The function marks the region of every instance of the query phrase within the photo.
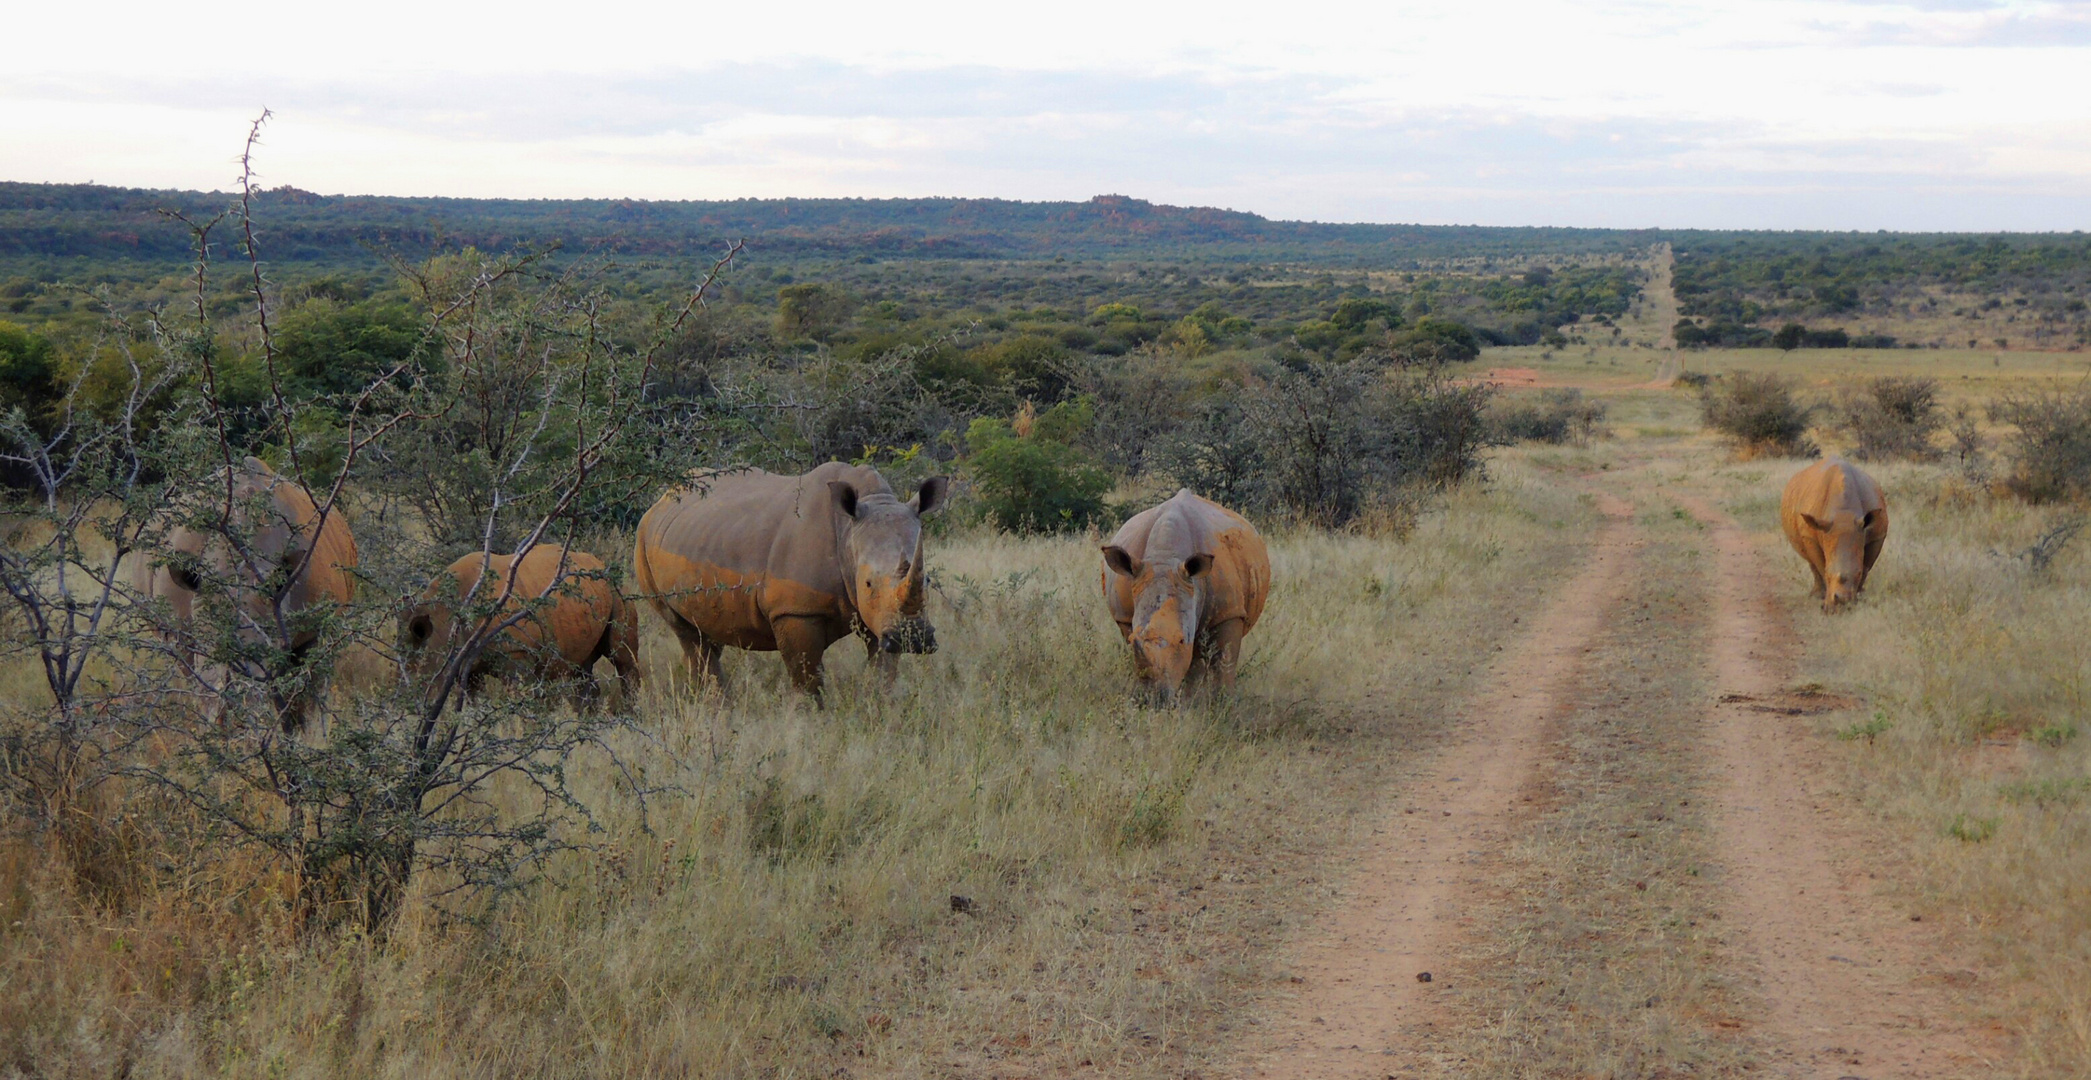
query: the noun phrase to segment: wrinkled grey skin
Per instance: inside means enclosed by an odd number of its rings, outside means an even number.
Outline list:
[[[682,643],[693,674],[701,681],[724,686],[719,657],[723,647],[780,652],[796,688],[819,697],[822,655],[832,643],[853,635],[863,640],[874,666],[891,677],[898,654],[934,652],[936,637],[924,613],[926,590],[922,552],[922,518],[940,508],[949,486],[946,477],[931,477],[906,501],[900,500],[874,468],[830,462],[797,477],[754,470],[700,476],[693,486],[669,492],[644,516],[635,535],[634,574],[640,590]]]

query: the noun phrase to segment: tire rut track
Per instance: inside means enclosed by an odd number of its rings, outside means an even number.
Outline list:
[[[1721,772],[1713,786],[1717,846],[1735,929],[1758,979],[1772,1075],[1805,1078],[1952,1078],[1996,1075],[1999,1069],[1946,986],[1949,948],[1933,928],[1908,918],[1877,893],[1866,831],[1836,807],[1820,762],[1812,759],[1806,736],[1789,718],[1731,701],[1713,705],[1713,742]],[[1685,496],[1678,501],[1710,528],[1715,560],[1715,631],[1709,662],[1722,695],[1762,696],[1781,691],[1792,670],[1793,635],[1777,608],[1766,566],[1746,534],[1702,498]]]
[[[1375,822],[1337,907],[1293,953],[1292,968],[1300,982],[1299,995],[1272,1025],[1262,1050],[1245,1074],[1324,1079],[1384,1077],[1413,1061],[1444,1013],[1431,992],[1448,977],[1460,978],[1467,911],[1463,900],[1478,873],[1475,857],[1501,851],[1527,810],[1519,799],[1543,758],[1548,723],[1573,693],[1605,614],[1625,596],[1636,536],[1629,503],[1600,493],[1597,506],[1608,517],[1584,566],[1496,664],[1485,686],[1460,707],[1459,737],[1421,775],[1404,784]]]

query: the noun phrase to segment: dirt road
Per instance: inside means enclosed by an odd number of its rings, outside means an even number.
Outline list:
[[[1844,1078],[1988,1076],[1994,1072],[1958,998],[1972,978],[1931,923],[1912,921],[1879,887],[1890,877],[1868,823],[1828,788],[1821,740],[1803,727],[1812,703],[1789,692],[1793,640],[1763,556],[1728,518],[1693,491],[1661,491],[1632,469],[1592,484],[1609,521],[1579,568],[1456,716],[1457,738],[1420,774],[1398,784],[1355,852],[1340,900],[1292,952],[1296,996],[1280,1004],[1239,1059],[1236,1075],[1311,1078],[1536,1075],[1715,1075]]]

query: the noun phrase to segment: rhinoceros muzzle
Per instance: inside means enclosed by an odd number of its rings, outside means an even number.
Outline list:
[[[938,646],[933,627],[925,621],[913,620],[889,630],[879,637],[880,652],[891,653],[912,653],[925,654],[937,652]]]

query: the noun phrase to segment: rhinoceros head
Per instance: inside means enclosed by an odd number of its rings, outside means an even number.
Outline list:
[[[1866,542],[1877,511],[1856,512],[1841,510],[1826,518],[1802,513],[1802,518],[1822,545],[1824,586],[1823,607],[1825,612],[1834,612],[1838,607],[1854,602],[1864,579]]]
[[[243,641],[260,644],[264,628],[272,626],[277,599],[291,593],[307,569],[304,531],[313,512],[309,497],[258,459],[251,457],[233,471],[229,514],[210,530],[198,531],[179,526],[170,534],[165,591],[183,612],[190,610],[198,593],[213,587],[227,591],[238,608],[238,634]],[[293,594],[284,601],[287,612],[295,613],[302,605]]]
[[[1199,551],[1179,560],[1150,559],[1144,562],[1114,544],[1102,548],[1106,563],[1113,571],[1132,579],[1136,600],[1128,638],[1133,647],[1137,672],[1145,684],[1165,696],[1172,695],[1182,684],[1192,664],[1201,620],[1199,578],[1211,570],[1213,555]]]
[[[828,488],[846,522],[840,552],[849,599],[863,628],[883,653],[928,653],[937,650],[934,629],[923,614],[925,595],[920,519],[940,508],[948,491],[948,477],[937,476],[924,481],[913,498],[903,503],[890,493],[859,494],[849,482],[829,481]]]

